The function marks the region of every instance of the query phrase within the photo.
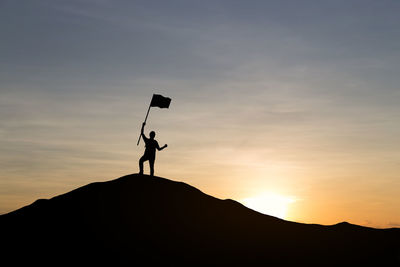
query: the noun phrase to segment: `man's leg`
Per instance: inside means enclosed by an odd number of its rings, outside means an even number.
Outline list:
[[[149,160],[150,170],[150,175],[153,176],[154,176],[154,164],[155,160],[154,158],[150,158]]]
[[[146,159],[144,155],[140,158],[139,163],[139,167],[140,171],[139,174],[143,174],[143,164],[145,160],[146,162]]]

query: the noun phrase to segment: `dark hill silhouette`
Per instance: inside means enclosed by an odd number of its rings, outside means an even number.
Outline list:
[[[58,265],[67,263],[75,265],[104,266],[127,265],[138,266],[157,264],[158,266],[227,265],[299,266],[304,264],[317,266],[340,265],[359,266],[363,265],[388,266],[400,266],[400,229],[375,229],[344,223],[328,226],[290,222],[258,213],[232,200],[221,200],[205,194],[193,187],[181,182],[176,182],[162,178],[135,174],[106,182],[93,183],[48,200],[41,199],[30,205],[0,217],[1,241],[1,261],[11,260],[15,266],[22,264]]]

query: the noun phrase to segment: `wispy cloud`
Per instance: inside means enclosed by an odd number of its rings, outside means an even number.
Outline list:
[[[389,222],[387,225],[390,227],[400,228],[400,222]]]

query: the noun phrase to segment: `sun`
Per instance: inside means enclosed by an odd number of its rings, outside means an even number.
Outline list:
[[[265,192],[256,196],[243,199],[240,202],[247,207],[261,213],[284,219],[286,218],[289,205],[297,200],[295,198],[286,196],[280,194],[269,192]]]

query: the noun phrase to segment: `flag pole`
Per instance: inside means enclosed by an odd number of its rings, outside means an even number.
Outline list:
[[[146,123],[149,113],[151,106],[151,102],[150,102],[147,112],[144,122],[145,123]],[[137,144],[137,147],[139,145],[141,137],[141,133],[140,133]]]

